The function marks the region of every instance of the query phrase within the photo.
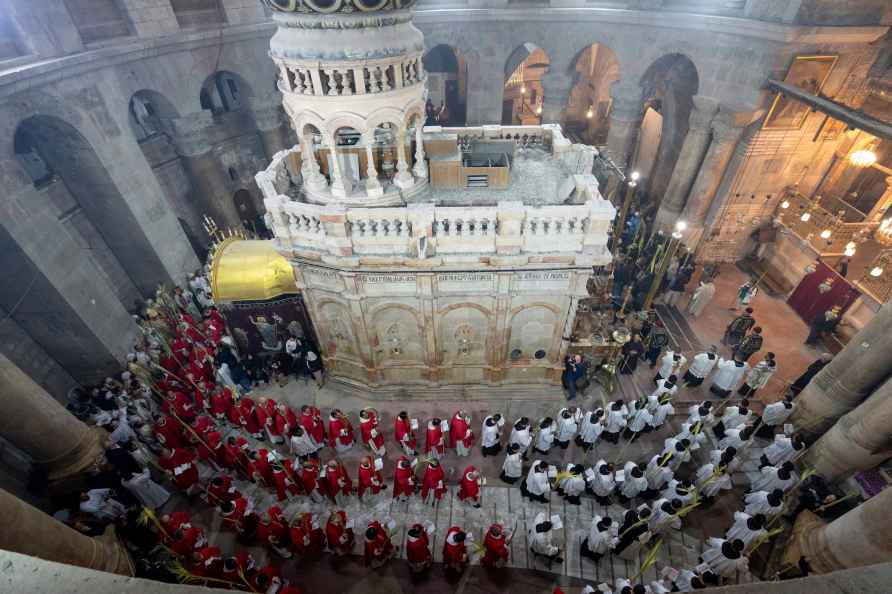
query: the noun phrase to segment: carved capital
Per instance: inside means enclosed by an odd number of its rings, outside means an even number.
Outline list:
[[[713,98],[699,95],[695,95],[692,99],[694,104],[689,117],[689,130],[708,131],[710,125],[717,113],[719,108],[719,102]]]

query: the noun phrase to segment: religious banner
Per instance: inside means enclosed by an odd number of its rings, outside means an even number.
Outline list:
[[[835,307],[839,307],[840,318],[852,303],[860,296],[860,292],[851,285],[848,281],[822,262],[818,261],[815,266],[815,271],[805,276],[787,299],[789,305],[793,308],[806,324],[811,324],[817,316]]]
[[[247,301],[222,304],[219,307],[241,354],[283,352],[285,342],[289,336],[306,337],[316,349],[318,342],[301,295],[289,295],[278,298],[262,301]]]
[[[818,96],[838,58],[834,55],[816,56],[799,56],[795,58],[785,77],[784,82],[795,86],[812,95]],[[808,105],[794,98],[785,96],[780,92],[775,98],[763,125],[763,129],[800,129],[810,109]]]

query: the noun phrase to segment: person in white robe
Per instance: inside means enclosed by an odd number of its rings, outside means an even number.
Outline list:
[[[530,499],[544,503],[548,503],[551,488],[548,473],[548,466],[546,463],[536,460],[532,465],[525,480],[521,486],[521,494]]]
[[[671,397],[667,395],[663,395],[660,400],[656,409],[652,414],[652,418],[648,424],[649,430],[655,430],[661,427],[665,423],[669,416],[675,413],[675,410],[672,404]]]
[[[523,476],[522,466],[523,466],[522,454],[517,444],[510,444],[507,449],[505,458],[503,462],[500,478],[505,482],[509,484],[513,484]]]
[[[765,359],[756,364],[748,373],[745,381],[738,390],[738,394],[745,396],[751,396],[759,389],[765,386],[777,370],[777,366],[774,353],[770,352],[766,354]]]
[[[708,439],[706,435],[703,431],[703,424],[701,420],[693,422],[689,420],[682,424],[679,433],[674,437],[679,441],[687,439],[691,444],[690,449],[691,453],[697,451]]]
[[[576,439],[576,445],[589,452],[597,443],[605,427],[603,420],[604,411],[601,407],[596,410],[587,412],[581,424],[580,432]]]
[[[723,411],[721,418],[726,430],[734,428],[742,424],[747,424],[753,419],[754,415],[749,407],[749,401],[744,399],[737,405],[728,405]]]
[[[294,430],[289,442],[290,450],[301,462],[319,449],[317,445],[310,435],[305,430],[302,426],[296,426]]]
[[[586,485],[584,477],[584,467],[573,463],[568,463],[566,467],[565,474],[569,475],[562,478],[557,482],[557,491],[566,499],[567,503],[574,505],[581,505],[580,495],[585,491]]]
[[[82,493],[79,509],[83,512],[91,515],[101,522],[113,522],[125,514],[127,510],[126,506],[113,498],[112,490],[108,488],[94,489]]]
[[[652,423],[653,417],[648,410],[645,402],[641,400],[637,400],[634,405],[634,409],[631,412],[623,435],[625,439],[633,440]]]
[[[674,474],[672,470],[669,466],[669,457],[663,457],[656,453],[648,462],[645,469],[645,477],[647,481],[647,488],[646,492],[647,496],[652,497],[663,488],[673,478]]]
[[[688,569],[683,569],[679,571],[678,576],[673,580],[673,584],[678,592],[686,593],[695,591],[697,589],[703,589],[705,586],[701,576],[694,572]]]
[[[623,503],[636,497],[641,493],[647,490],[648,484],[643,472],[638,465],[629,460],[624,466],[623,471],[623,480],[620,486],[620,499]]]
[[[609,505],[611,496],[616,488],[616,484],[612,465],[607,463],[604,459],[599,459],[593,469],[586,470],[586,482],[589,489],[601,505]]]
[[[651,515],[648,520],[648,527],[652,534],[656,535],[671,529],[680,530],[682,525],[681,517],[677,515],[684,505],[681,500],[676,498],[672,499],[660,498],[653,502],[651,506]]]
[[[562,408],[559,412],[556,421],[557,425],[554,439],[561,449],[567,449],[571,441],[576,435],[581,417],[581,412],[577,409]]]
[[[148,468],[144,468],[142,472],[138,473],[132,473],[129,479],[121,481],[122,485],[126,488],[146,507],[155,510],[161,507],[167,502],[170,497],[170,493],[163,487],[152,480],[150,472]]]
[[[791,461],[804,449],[804,443],[798,436],[788,437],[782,434],[776,434],[774,442],[763,450],[760,460],[761,465],[768,465],[779,466],[786,462]]]
[[[659,406],[660,400],[667,396],[670,398],[675,396],[678,390],[675,375],[671,375],[666,378],[657,381],[655,390],[648,396],[647,401],[649,411],[654,414]]]
[[[501,431],[505,422],[503,417],[499,414],[491,415],[484,418],[481,433],[481,446],[484,457],[497,455],[501,448]]]
[[[676,498],[681,500],[683,504],[687,505],[693,500],[694,494],[693,486],[688,483],[683,482],[674,478],[669,481],[664,489],[660,493],[660,497],[670,499],[670,500]]]
[[[696,476],[696,485],[700,493],[706,498],[711,499],[715,497],[723,490],[730,490],[733,485],[730,477],[727,473],[727,468],[710,463],[700,467],[697,471]]]
[[[544,512],[539,512],[535,517],[533,522],[528,529],[528,541],[532,552],[537,555],[547,558],[549,565],[552,563],[561,563],[564,561],[560,557],[561,551],[553,542],[553,526],[551,522]]]
[[[670,437],[664,441],[664,447],[660,456],[665,456],[672,453],[669,463],[674,472],[683,464],[685,464],[691,460],[690,441],[685,439],[678,439],[674,437]]]
[[[680,369],[686,365],[687,359],[682,355],[671,350],[667,350],[666,352],[660,360],[660,366],[655,381],[667,378],[672,375],[678,376],[680,373]]]
[[[788,399],[787,399],[767,405],[763,411],[761,418],[762,424],[771,427],[776,427],[785,423],[792,413],[794,408],[793,402]]]
[[[612,550],[618,542],[618,525],[608,516],[603,517],[597,514],[593,517],[588,534],[581,544],[580,551],[581,556],[585,557],[597,562],[607,553]]]
[[[720,358],[710,391],[715,394],[723,398],[727,397],[732,391],[736,390],[743,376],[750,367],[745,362]]]
[[[741,451],[748,445],[754,431],[754,429],[743,424],[739,424],[735,428],[726,430],[723,438],[719,441],[718,445],[720,449],[725,449],[731,447],[738,451]]]
[[[509,437],[509,445],[514,444],[518,446],[519,451],[522,456],[526,456],[528,450],[532,442],[532,437],[530,429],[530,423],[528,417],[522,417],[517,420],[513,426],[512,431]]]
[[[694,291],[688,305],[687,310],[693,318],[698,318],[705,308],[715,295],[716,288],[711,279],[700,280],[698,287]]]
[[[712,537],[707,540],[708,547],[700,556],[713,572],[724,577],[731,577],[738,571],[745,571],[749,565],[747,559],[743,554],[746,545],[740,540],[731,541]]]
[[[618,442],[620,433],[625,427],[629,412],[625,403],[621,400],[617,400],[611,404],[606,413],[605,426],[602,436],[606,441],[616,444]]]
[[[745,496],[744,501],[746,505],[744,509],[745,513],[751,516],[761,514],[767,518],[771,518],[783,512],[784,506],[784,494],[782,490],[777,489],[770,492],[766,491],[760,491],[749,493]]]
[[[549,417],[545,417],[540,421],[539,426],[534,439],[534,451],[545,456],[549,452],[554,443],[556,427],[554,421]]]
[[[754,476],[751,485],[751,491],[760,491],[758,490],[770,491],[777,489],[785,492],[797,483],[798,478],[792,463],[786,462],[779,467],[771,466],[766,466],[761,468],[758,474]]]
[[[716,466],[721,465],[726,466],[729,474],[737,471],[741,467],[743,460],[743,456],[739,455],[736,447],[730,446],[723,449],[715,449],[710,452],[709,461]]]
[[[682,381],[687,387],[695,387],[701,385],[711,372],[717,363],[719,358],[717,354],[718,350],[717,347],[713,345],[706,351],[699,353],[693,357],[691,364],[683,376]]]
[[[765,516],[759,514],[752,516],[743,512],[738,511],[733,514],[734,522],[732,526],[726,533],[726,539],[730,540],[741,539],[747,546],[767,534]]]
[[[111,443],[119,444],[120,443],[125,443],[132,440],[136,440],[137,436],[130,425],[126,410],[127,409],[120,409],[117,415],[117,419],[115,428],[109,436]]]
[[[620,577],[615,579],[614,586],[614,591],[618,594],[624,594],[633,593],[633,585],[630,579],[624,577]]]

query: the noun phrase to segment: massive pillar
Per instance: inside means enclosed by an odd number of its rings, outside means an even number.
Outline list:
[[[0,532],[0,549],[11,551],[51,561],[129,576],[134,576],[134,567],[127,551],[115,538],[113,531],[96,538],[89,537],[66,525],[5,491],[0,489],[0,524],[3,528]]]
[[[718,110],[718,102],[711,98],[697,95],[692,98],[694,104],[689,117],[689,128],[671,176],[666,192],[661,201],[657,217],[657,225],[669,230],[682,213],[687,198],[710,143],[711,123]]]
[[[543,87],[544,94],[543,103],[543,108],[541,120],[542,124],[561,123],[561,114],[568,102],[570,92],[573,86],[573,80],[570,76],[556,71],[547,73],[541,80]]]
[[[813,573],[826,573],[837,570],[888,562],[892,556],[892,533],[889,529],[889,510],[892,505],[892,488],[887,488],[864,503],[828,524],[817,523],[807,526],[799,533],[798,544]]]
[[[0,354],[0,393],[2,397],[2,412],[0,416],[0,436],[24,452],[46,471],[50,482],[55,483],[78,478],[93,467],[103,454],[102,431],[88,426],[76,418],[42,388],[4,356]]]
[[[290,147],[286,145],[286,131],[283,126],[284,120],[284,113],[280,104],[255,110],[254,117],[260,136],[261,142],[265,153],[268,160],[272,160],[275,154]]]
[[[892,302],[887,302],[867,325],[853,337],[842,351],[813,378],[797,399],[791,421],[806,439],[813,440],[819,437],[843,415],[857,406],[873,388],[887,377],[892,369]]]
[[[720,112],[712,122],[712,138],[687,199],[681,218],[686,220],[691,231],[688,238],[690,245],[694,245],[703,232],[702,226],[705,222],[709,208],[732,156],[735,147],[744,130],[733,117],[723,117]]]
[[[867,399],[853,410],[843,416],[809,448],[805,457],[805,466],[812,468],[829,481],[835,482],[843,479],[855,472],[873,468],[892,456],[892,379],[888,379],[873,392]]]
[[[607,149],[616,164],[621,167],[627,166],[634,150],[644,112],[642,96],[642,89],[635,83],[625,84],[618,82],[611,87],[611,96],[613,100],[610,116],[610,126],[607,141]]]

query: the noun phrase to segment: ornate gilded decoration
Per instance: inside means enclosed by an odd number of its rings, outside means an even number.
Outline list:
[[[212,263],[211,278],[213,298],[216,303],[239,301],[267,300],[281,295],[299,293],[291,264],[273,248],[270,241],[244,240],[233,237],[222,242],[215,251]]]

